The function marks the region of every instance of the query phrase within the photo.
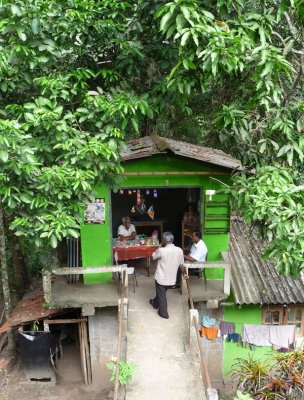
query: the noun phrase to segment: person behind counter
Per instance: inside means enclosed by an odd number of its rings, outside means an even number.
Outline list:
[[[121,240],[134,240],[137,234],[136,231],[135,226],[132,224],[131,223],[130,217],[127,216],[122,218],[122,225],[119,226],[118,231],[118,239]]]

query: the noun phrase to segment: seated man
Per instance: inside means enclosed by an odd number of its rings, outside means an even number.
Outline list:
[[[136,231],[135,226],[132,224],[131,223],[130,217],[127,216],[122,218],[122,225],[119,226],[118,231],[118,239],[121,240],[134,240],[137,234]]]
[[[206,245],[201,238],[201,234],[199,230],[194,230],[191,237],[193,243],[191,247],[190,252],[185,252],[184,257],[185,261],[188,262],[205,262],[207,257],[208,251]],[[189,275],[191,270],[192,274],[193,275],[197,275],[199,278],[200,274],[200,269],[197,268],[189,270]]]
[[[199,230],[194,230],[191,237],[193,243],[191,247],[190,252],[189,254],[185,254],[184,257],[185,261],[192,262],[205,262],[208,252],[206,245],[201,238],[201,234]]]

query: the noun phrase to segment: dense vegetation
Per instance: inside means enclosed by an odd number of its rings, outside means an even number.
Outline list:
[[[269,256],[273,257],[281,272],[296,276],[303,267],[304,236],[302,175],[304,143],[303,136],[303,29],[304,7],[302,0],[265,1],[177,0],[169,3],[163,0],[148,1],[80,0],[7,0],[0,5],[0,70],[0,227],[2,275],[5,281],[6,269],[3,218],[17,236],[32,237],[38,246],[45,240],[54,247],[65,235],[77,236],[81,206],[93,196],[93,188],[98,182],[107,180],[115,187],[119,182],[121,170],[118,151],[124,139],[154,132],[223,149],[237,156],[248,168],[248,173],[236,176],[232,194],[247,220],[260,224],[269,240]],[[257,175],[250,176],[253,167]]]

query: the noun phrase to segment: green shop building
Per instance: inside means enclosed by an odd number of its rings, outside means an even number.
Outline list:
[[[231,171],[241,167],[239,161],[220,151],[155,136],[150,136],[128,142],[126,149],[121,154],[124,170],[124,180],[119,191],[115,193],[106,185],[96,188],[98,201],[104,202],[105,211],[102,223],[84,223],[81,230],[82,267],[109,265],[114,263],[112,247],[113,240],[117,235],[117,230],[123,216],[132,216],[132,208],[136,203],[137,195],[145,195],[147,207],[153,206],[154,212],[154,224],[146,223],[142,224],[135,222],[137,233],[149,236],[153,230],[157,230],[160,238],[161,231],[171,230],[175,237],[175,244],[182,247],[190,245],[190,235],[193,229],[201,230],[205,242],[208,248],[208,261],[221,260],[221,252],[227,251],[229,236],[230,210],[228,198],[224,192],[222,183],[229,183]],[[95,283],[112,277],[94,275],[85,276],[85,283]],[[209,270],[207,274],[209,278],[221,278],[222,271]]]

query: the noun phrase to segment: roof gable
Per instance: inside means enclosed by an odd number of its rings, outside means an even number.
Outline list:
[[[195,145],[184,142],[166,138],[156,135],[152,135],[129,141],[125,149],[121,153],[122,160],[126,161],[162,154],[170,152],[176,155],[223,167],[231,169],[243,169],[240,161],[225,153],[219,150],[209,148]]]

